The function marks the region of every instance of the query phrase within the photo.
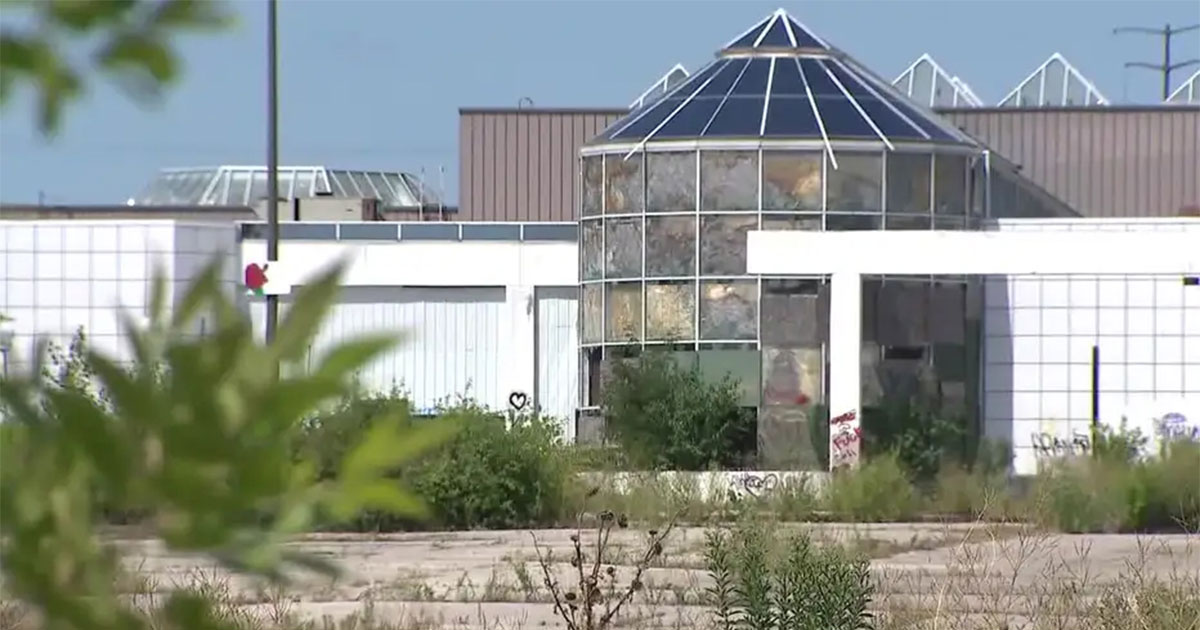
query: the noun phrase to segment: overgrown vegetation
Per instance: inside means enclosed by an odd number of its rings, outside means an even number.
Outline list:
[[[753,413],[739,406],[738,385],[729,377],[715,383],[706,382],[697,369],[682,367],[669,353],[649,351],[634,359],[614,362],[610,380],[606,383],[603,403],[606,432],[609,440],[620,445],[631,466],[653,470],[695,470],[743,468],[748,451],[752,453],[755,440],[755,419]]]
[[[307,375],[279,379],[276,367],[302,357],[337,291],[340,267],[301,289],[271,344],[256,344],[249,322],[222,289],[216,263],[204,271],[168,315],[164,280],[155,280],[151,296],[151,325],[143,331],[127,319],[124,325],[136,361],[129,370],[98,352],[76,347],[76,357],[44,375],[40,352],[31,373],[0,378],[0,401],[5,419],[0,436],[0,551],[5,588],[35,609],[46,628],[147,628],[149,620],[132,609],[116,590],[119,569],[116,554],[98,535],[102,507],[144,513],[151,533],[171,549],[206,555],[226,567],[281,582],[296,568],[335,573],[333,564],[282,546],[289,537],[309,530],[322,512],[343,519],[370,507],[416,517],[426,513],[422,503],[383,473],[449,436],[454,422],[411,428],[401,412],[378,419],[358,435],[338,467],[337,479],[318,482],[312,461],[293,458],[293,436],[302,419],[326,401],[347,395],[353,372],[393,346],[391,338],[366,338],[336,347]],[[167,625],[182,628],[219,628],[210,599],[177,590],[161,607]],[[200,339],[187,333],[201,313],[217,322],[212,335]],[[76,382],[80,374],[92,375],[94,390]]]
[[[761,521],[744,521],[731,532],[712,530],[706,534],[705,563],[713,584],[708,591],[714,629],[723,630],[783,630],[800,629],[857,630],[871,627],[872,615],[869,611],[873,592],[866,558],[849,552],[837,545],[815,545],[806,532],[786,534]]]

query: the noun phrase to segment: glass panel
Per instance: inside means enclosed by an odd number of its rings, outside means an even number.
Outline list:
[[[293,182],[295,175],[295,171],[282,171],[278,173],[278,196],[285,199],[291,199],[297,197],[293,186]]]
[[[975,158],[973,161],[973,167],[971,171],[971,201],[970,213],[974,216],[981,217],[985,216],[986,176],[985,161],[981,158]]]
[[[822,210],[822,191],[821,178],[823,154],[819,153],[785,152],[763,152],[763,174],[762,193],[764,210]]]
[[[641,340],[642,312],[642,285],[638,283],[615,283],[606,285],[606,341],[624,342],[629,341],[637,342]]]
[[[826,225],[825,229],[829,231],[870,230],[875,230],[882,229],[882,215],[872,214],[828,214],[826,217]]]
[[[250,174],[246,171],[233,171],[230,175],[230,184],[228,196],[226,201],[231,204],[239,205],[248,203],[247,198],[247,189],[250,183]]]
[[[297,173],[297,178],[295,196],[304,198],[316,196],[316,175],[315,171],[302,171]]]
[[[676,283],[667,283],[648,283],[646,289],[646,323],[648,340],[685,341],[694,339],[695,312],[694,308],[695,296],[695,286],[694,282]]]
[[[696,207],[696,155],[693,151],[679,153],[647,153],[646,158],[647,184],[647,212],[693,211]]]
[[[941,230],[961,230],[966,228],[966,218],[961,216],[952,216],[938,215],[933,218],[934,229]]]
[[[937,155],[935,159],[935,214],[965,215],[967,211],[966,183],[967,175],[967,160],[963,157],[957,156]]]
[[[642,238],[642,219],[611,219],[605,221],[605,244],[606,254],[605,277],[610,278],[632,278],[641,276]]]
[[[931,200],[931,175],[932,159],[930,155],[895,153],[890,153],[887,157],[887,201],[886,212],[891,213],[907,213],[920,214],[929,212]]]
[[[391,187],[381,174],[377,173],[368,173],[365,176],[379,193],[379,198],[384,202],[388,204],[392,203],[395,196]]]
[[[706,151],[701,153],[701,210],[706,211],[739,210],[754,210],[758,208],[758,184],[759,180],[757,152],[749,151]]]
[[[602,305],[602,284],[585,284],[582,288],[583,314],[582,343],[596,343],[602,341],[602,324],[603,320]]]
[[[256,171],[252,173],[249,203],[253,205],[265,200],[267,195],[267,174],[264,172]]]
[[[761,339],[765,342],[779,345],[815,347],[828,340],[828,301],[827,291],[822,291],[822,283],[815,279],[764,279],[762,286],[762,322]]]
[[[604,174],[605,178],[606,204],[604,210],[606,214],[624,214],[641,213],[644,207],[643,200],[643,160],[644,154],[638,153],[626,159],[621,155],[605,155]]]
[[[602,277],[603,254],[602,232],[603,228],[601,221],[596,220],[582,222],[582,279],[587,280],[598,279]]]
[[[719,339],[724,340],[755,339],[757,331],[757,283],[753,281],[708,281],[702,283],[700,313],[700,335],[702,339]]]
[[[731,215],[729,216],[703,216],[701,226],[701,274],[706,275],[742,275],[746,273],[746,256],[747,250],[746,233],[756,228],[758,220],[756,216]]]
[[[602,156],[582,158],[582,182],[583,186],[582,197],[582,216],[592,216],[600,214],[602,209],[603,169]]]
[[[822,219],[820,215],[791,215],[782,214],[778,215],[764,215],[762,219],[762,230],[795,230],[818,231],[822,230]]]
[[[762,352],[763,405],[806,405],[821,402],[823,390],[823,360],[820,348],[778,348],[766,347]]]
[[[928,215],[905,215],[887,214],[885,220],[885,229],[890,230],[927,230],[931,229],[931,217]]]
[[[328,171],[328,177],[334,197],[351,197],[355,196],[352,185],[349,181],[344,179],[345,175],[345,171]]]
[[[695,276],[695,220],[694,216],[651,217],[646,219],[646,275],[655,277],[670,276]]]
[[[830,167],[827,177],[827,211],[868,212],[881,210],[882,178],[882,158],[880,154],[837,153],[838,169]]]

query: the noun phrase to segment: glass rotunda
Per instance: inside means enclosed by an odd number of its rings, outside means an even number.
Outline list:
[[[742,387],[744,405],[758,409],[758,465],[763,467],[822,468],[823,449],[819,435],[826,387],[828,328],[827,277],[759,277],[746,272],[746,232],[753,230],[959,230],[976,228],[988,214],[989,153],[979,143],[907,97],[781,9],[728,43],[709,64],[658,99],[630,112],[581,149],[580,247],[582,408],[599,406],[606,363],[653,348],[671,351],[714,378],[731,373]],[[969,416],[975,389],[973,328],[977,320],[964,279],[869,278],[864,289],[864,405],[924,395],[942,407]]]

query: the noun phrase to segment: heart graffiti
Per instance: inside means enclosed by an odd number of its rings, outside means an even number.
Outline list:
[[[512,410],[518,412],[523,410],[529,402],[528,397],[524,392],[516,391],[511,393],[508,399],[509,405]]]

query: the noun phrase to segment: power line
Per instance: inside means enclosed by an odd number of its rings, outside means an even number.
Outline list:
[[[1172,38],[1176,35],[1200,29],[1200,24],[1196,24],[1179,28],[1173,28],[1169,23],[1162,28],[1158,29],[1146,27],[1130,26],[1117,27],[1113,29],[1113,34],[1130,33],[1138,33],[1150,35],[1157,35],[1163,37],[1163,60],[1161,64],[1153,64],[1145,62],[1128,62],[1124,64],[1125,68],[1136,67],[1160,72],[1162,76],[1162,100],[1165,102],[1171,93],[1171,85],[1170,78],[1172,71],[1200,63],[1200,58],[1195,58],[1172,64],[1171,48]]]

